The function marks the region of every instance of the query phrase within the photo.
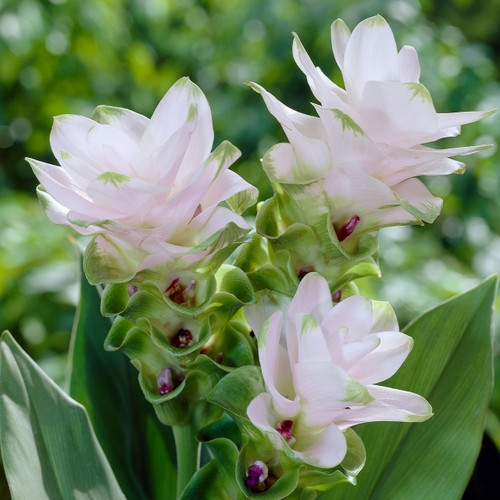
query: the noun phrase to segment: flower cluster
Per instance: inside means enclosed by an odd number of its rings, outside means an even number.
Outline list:
[[[67,224],[81,234],[98,234],[87,250],[93,253],[86,262],[99,262],[86,268],[89,279],[101,275],[106,268],[108,272],[102,281],[126,281],[138,271],[149,269],[180,256],[189,265],[210,254],[210,247],[205,242],[229,226],[239,228],[235,233],[237,237],[250,229],[245,220],[230,209],[219,206],[220,201],[228,200],[239,213],[255,201],[257,190],[228,168],[241,153],[226,140],[210,154],[214,136],[211,113],[207,100],[201,90],[187,78],[182,78],[174,84],[161,101],[150,119],[129,110],[100,105],[91,118],[69,115],[56,116],[51,135],[51,146],[60,166],[28,159],[43,188],[39,188],[38,193],[48,217],[57,224]]]
[[[384,421],[422,422],[433,414],[428,401],[414,393],[378,385],[396,373],[411,351],[414,340],[400,331],[391,305],[357,296],[355,278],[378,274],[376,233],[383,226],[434,221],[443,201],[433,196],[417,176],[462,172],[463,165],[450,157],[476,152],[483,146],[436,150],[423,144],[460,133],[460,125],[483,118],[487,112],[437,114],[428,91],[419,83],[420,67],[415,49],[405,46],[398,52],[392,32],[383,18],[376,16],[360,23],[351,34],[340,19],[332,24],[332,49],[344,78],[345,90],[333,83],[312,62],[296,35],[292,54],[318,101],[314,117],[290,109],[259,85],[250,84],[263,98],[270,112],[279,120],[290,142],[275,145],[265,155],[262,163],[276,194],[258,207],[255,232],[245,239],[251,227],[240,214],[257,199],[257,190],[228,168],[241,153],[226,140],[211,153],[214,135],[209,104],[200,89],[185,77],[172,86],[149,119],[126,109],[99,106],[91,118],[69,115],[57,117],[51,134],[51,146],[60,166],[28,159],[42,186],[37,190],[47,215],[54,223],[68,225],[83,235],[93,235],[84,255],[84,268],[89,282],[106,284],[101,303],[102,314],[115,317],[105,342],[107,350],[123,350],[138,370],[140,386],[162,422],[193,433],[212,444],[217,468],[224,471],[224,480],[236,477],[241,493],[252,499],[271,488],[270,498],[283,498],[308,482],[320,490],[354,477],[364,464],[364,445],[351,427],[367,422]],[[190,480],[183,471],[179,492]]]
[[[476,146],[447,149],[434,149],[422,145],[441,138],[459,135],[460,125],[482,119],[489,112],[437,113],[428,90],[419,82],[420,68],[417,53],[413,47],[405,46],[398,52],[392,31],[386,21],[379,15],[361,22],[352,33],[340,19],[332,24],[332,40],[333,52],[344,77],[345,90],[335,84],[313,63],[296,35],[293,44],[293,56],[300,69],[305,73],[311,90],[320,103],[314,105],[318,116],[309,116],[290,109],[257,84],[250,84],[263,98],[269,110],[281,124],[289,142],[276,145],[267,152],[263,160],[263,166],[272,181],[280,183],[303,208],[307,222],[315,226],[318,213],[327,213],[335,230],[337,240],[349,252],[356,253],[359,236],[386,226],[412,223],[433,222],[440,212],[442,200],[433,196],[417,176],[446,174],[463,171],[465,165],[449,157],[474,153],[489,146]]]
[[[331,294],[326,280],[316,273],[310,273],[302,280],[285,316],[282,310],[275,311],[259,330],[259,357],[266,390],[253,399],[248,408],[248,416],[255,425],[270,434],[278,447],[289,446],[297,456],[309,464],[326,468],[334,467],[342,461],[347,451],[347,445],[343,431],[357,424],[374,421],[424,421],[432,415],[431,408],[425,399],[413,393],[376,385],[392,376],[398,369],[411,351],[413,340],[399,331],[395,316],[389,304],[382,302],[373,302],[361,296],[351,296],[333,307]],[[258,328],[253,315],[252,327]]]

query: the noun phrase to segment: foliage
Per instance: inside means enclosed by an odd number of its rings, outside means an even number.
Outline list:
[[[378,12],[389,20],[400,45],[413,44],[420,53],[424,85],[431,91],[438,111],[497,108],[500,95],[498,41],[496,23],[499,2],[456,0],[433,2],[426,0],[333,2],[329,0],[297,2],[290,0],[225,2],[221,0],[80,1],[3,0],[0,4],[0,325],[13,331],[16,340],[62,385],[75,297],[78,251],[68,242],[67,231],[47,222],[36,202],[24,192],[33,193],[36,182],[23,157],[32,156],[51,161],[47,139],[54,115],[66,113],[89,114],[96,105],[104,103],[132,108],[149,116],[166,89],[181,76],[188,75],[202,88],[212,106],[217,143],[226,138],[242,150],[244,159],[235,164],[235,171],[258,187],[264,200],[272,192],[258,161],[270,145],[284,138],[278,124],[267,113],[259,98],[240,83],[255,80],[304,113],[304,95],[310,96],[306,82],[290,58],[291,31],[296,31],[315,62],[339,83],[340,75],[333,67],[325,19],[343,18],[351,27],[361,19]],[[395,228],[381,232],[381,266],[385,279],[365,278],[359,285],[363,294],[391,301],[402,324],[427,307],[474,285],[500,268],[500,240],[498,156],[488,152],[468,161],[469,168],[463,176],[431,179],[428,184],[433,193],[444,198],[443,214],[436,224],[422,228]],[[462,135],[464,143],[497,142],[500,119],[500,113],[480,123],[465,126]],[[500,448],[500,386],[494,390],[487,430]],[[500,374],[500,356],[496,356],[496,372]]]

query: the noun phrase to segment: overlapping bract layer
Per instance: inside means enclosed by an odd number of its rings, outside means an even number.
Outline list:
[[[60,167],[29,159],[30,163],[41,184],[39,194],[49,219],[58,224],[68,224],[81,234],[98,234],[89,250],[101,267],[116,268],[107,281],[119,281],[143,269],[148,269],[182,254],[188,265],[210,254],[210,244],[203,244],[225,228],[233,227],[232,233],[222,244],[228,244],[250,229],[244,219],[228,209],[217,205],[226,199],[239,213],[256,199],[257,190],[227,168],[239,157],[240,152],[226,140],[210,154],[214,137],[211,113],[207,100],[201,90],[187,78],[182,78],[174,84],[161,101],[150,119],[126,109],[101,106],[97,108],[91,119],[74,115],[64,115],[56,118],[51,135],[51,145]]]
[[[333,306],[331,294],[326,280],[316,273],[309,273],[302,281],[286,313],[281,310],[275,311],[259,330],[259,357],[267,392],[261,393],[248,405],[248,416],[255,425],[273,436],[277,447],[290,446],[296,455],[307,463],[324,468],[334,467],[342,461],[347,450],[343,431],[360,423],[376,421],[423,421],[432,415],[431,407],[425,399],[413,393],[376,385],[392,376],[399,368],[411,350],[414,340],[400,332],[392,309],[387,303],[371,301],[360,296],[353,296]],[[257,306],[248,315],[253,327],[258,328],[260,321]]]

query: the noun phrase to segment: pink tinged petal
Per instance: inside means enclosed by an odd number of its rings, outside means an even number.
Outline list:
[[[356,214],[360,219],[353,234],[358,234],[362,232],[376,230],[383,226],[393,224],[392,208],[399,205],[399,201],[391,189],[382,182],[368,174],[354,164],[350,164],[347,168],[334,168],[325,179],[324,190],[331,208],[335,230],[338,230]]]
[[[214,136],[213,132],[211,111],[207,101],[202,91],[186,77],[177,81],[169,90],[158,105],[141,140],[141,147],[146,151],[162,146],[184,123],[192,121],[197,116],[196,128],[192,132],[191,142],[192,146],[184,159],[188,170],[193,163],[197,167],[202,161],[208,157],[212,146]]]
[[[164,188],[135,178],[129,177],[123,174],[114,172],[104,172],[88,185],[87,192],[97,204],[112,206],[116,211],[123,214],[132,215],[134,219],[140,220],[140,217],[147,214],[162,201],[164,194]]]
[[[325,128],[329,147],[332,155],[332,163],[335,165],[345,162],[362,161],[366,161],[370,164],[379,162],[385,159],[386,155],[377,147],[358,124],[349,116],[338,109],[327,109],[314,105],[317,111]]]
[[[420,77],[420,66],[417,52],[415,48],[411,46],[406,45],[401,48],[398,54],[399,68],[399,74],[401,82],[418,82]]]
[[[388,302],[378,301],[372,300],[373,323],[370,332],[392,331],[399,332],[399,327],[398,323],[397,318],[393,309]]]
[[[282,103],[275,97],[258,84],[251,82],[248,85],[256,92],[261,95],[270,112],[283,126],[285,133],[290,129],[295,130],[299,133],[307,137],[320,139],[324,141],[326,139],[324,131],[320,121],[317,117],[310,116],[296,111],[288,107]]]
[[[369,333],[373,322],[373,317],[371,301],[361,296],[350,296],[333,307],[333,309],[324,319],[321,326],[325,333],[330,350],[333,350],[333,345],[339,345],[339,338],[346,339],[345,342],[349,342],[361,340]]]
[[[378,15],[365,20],[356,26],[352,33],[346,48],[343,73],[348,94],[354,92],[355,96],[360,99],[366,82],[373,81],[397,82],[399,78],[399,68],[397,46],[392,32],[387,22]]]
[[[210,187],[211,177],[209,172],[200,171],[197,177],[189,185],[185,186],[174,195],[170,194],[171,198],[153,208],[149,215],[149,220],[156,225],[162,225],[161,221],[176,221],[180,225],[186,225],[192,220],[200,202]]]
[[[259,357],[263,376],[267,390],[272,397],[276,410],[284,417],[289,417],[295,415],[299,407],[299,401],[295,394],[295,390],[292,385],[292,377],[288,355],[285,349],[280,344],[282,315],[282,311],[276,311],[264,324],[258,335]]]
[[[227,168],[234,160],[234,156],[225,155],[224,161],[220,163],[221,167],[217,176],[213,181],[201,201],[201,205],[206,208],[215,205],[226,199],[237,213],[242,213],[246,208],[254,203],[258,195],[258,190],[237,174]]]
[[[297,342],[297,358],[289,357],[298,363],[319,362],[329,363],[331,359],[323,332],[313,316],[299,312],[294,319],[296,324],[294,330],[298,333]],[[287,340],[290,345],[289,338],[287,334]]]
[[[200,244],[231,223],[236,225],[237,227],[247,231],[251,229],[243,217],[239,216],[229,209],[222,207],[214,207],[213,213],[204,224],[201,223],[203,219],[199,216],[194,219],[185,230],[192,234],[193,240],[196,244]],[[241,232],[238,236],[238,239],[241,235]]]
[[[88,152],[86,141],[87,134],[92,127],[96,125],[96,122],[88,118],[77,115],[61,115],[55,117],[50,136],[50,144],[53,152],[59,163],[63,163],[62,152],[64,151],[89,163],[91,159]]]
[[[336,342],[330,342],[329,344],[332,361],[338,365],[352,376],[356,378],[351,372],[351,368],[361,359],[362,359],[375,349],[376,349],[380,342],[379,338],[375,335],[369,335],[362,340],[350,341],[347,330],[341,330],[336,338]]]
[[[487,117],[496,112],[496,110],[493,110],[485,112],[474,112],[476,111],[468,112],[446,113],[437,113],[439,129],[445,129],[458,127],[462,125],[471,123]],[[458,129],[458,133],[461,131]]]
[[[331,28],[331,38],[333,53],[336,61],[338,65],[342,72],[344,71],[344,59],[346,50],[351,34],[349,29],[342,19],[338,19],[332,23]]]
[[[365,385],[378,383],[388,379],[398,370],[409,354],[413,346],[413,339],[410,337],[399,332],[379,332],[381,333],[369,335],[378,337],[379,341],[378,345],[348,369],[348,373],[359,382]]]
[[[135,142],[123,131],[110,125],[105,125],[97,124],[87,133],[86,143],[89,153],[92,159],[89,163],[95,168],[101,172],[113,171],[132,176],[147,177],[148,172],[143,172],[146,165],[146,158],[136,142]]]
[[[262,96],[269,111],[279,121],[293,148],[295,158],[293,171],[288,167],[278,168],[293,173],[291,177],[287,176],[290,182],[308,180],[324,174],[330,166],[330,153],[326,144],[326,137],[324,128],[319,118],[299,113],[284,105],[271,94],[255,83],[250,83],[251,88]],[[270,157],[271,163],[269,169],[272,174],[276,167],[273,163],[277,159]],[[285,157],[286,164],[290,164],[290,157]],[[265,167],[267,168],[268,159],[265,159]]]
[[[138,143],[144,133],[149,122],[149,119],[142,115],[133,111],[123,108],[110,106],[100,105],[94,111],[92,115],[92,119],[101,124],[107,124],[120,129],[130,136],[130,137],[134,142]]]
[[[240,193],[247,192],[249,199],[256,199],[258,195],[257,189],[246,181],[235,172],[231,170],[226,170],[213,181],[205,195],[201,200],[202,206],[207,208],[217,204]]]
[[[442,209],[443,199],[433,196],[430,192],[420,180],[413,178],[402,182],[392,188],[395,194],[399,197],[402,207],[415,217],[425,222],[430,223],[434,222]]]
[[[417,219],[400,206],[400,201],[392,190],[382,182],[368,174],[352,163],[348,169],[333,169],[325,180],[325,191],[332,209],[334,228],[338,231],[354,214],[361,218],[353,234],[357,235],[367,231],[374,231],[386,226],[397,224],[415,223]]]
[[[426,161],[422,163],[414,164],[405,166],[403,165],[396,167],[396,169],[391,172],[388,168],[387,174],[383,176],[383,180],[390,186],[398,184],[410,178],[425,175],[436,175],[461,174],[465,171],[466,165],[459,161],[448,158],[439,158],[434,160]]]
[[[68,209],[55,200],[39,186],[37,189],[37,194],[43,209],[48,218],[54,223],[60,225],[67,225],[73,228],[77,232],[84,235],[91,234],[99,231],[99,228],[94,226],[86,227],[82,227],[72,223],[68,219]]]
[[[336,422],[340,429],[344,430],[349,427],[366,422],[385,421],[416,422],[425,421],[433,415],[431,406],[424,398],[414,393],[386,387],[370,385],[367,388],[374,401],[366,405],[356,406],[352,405],[349,410],[342,411],[342,416]]]
[[[292,49],[293,56],[295,61],[301,70],[306,76],[311,90],[316,98],[322,105],[330,107],[340,107],[345,106],[344,101],[346,94],[344,90],[339,87],[326,77],[322,71],[317,67],[313,63],[302,44],[298,36],[294,33],[294,39]]]
[[[61,165],[63,169],[73,181],[76,185],[80,186],[84,191],[92,180],[102,173],[101,172],[82,159],[69,154],[69,153],[63,151],[61,154],[62,160]]]
[[[300,283],[294,298],[291,303],[288,315],[293,319],[300,313],[308,314],[314,317],[320,323],[323,319],[332,309],[331,295],[327,280],[317,273],[308,273]]]
[[[48,194],[59,203],[71,210],[75,210],[85,215],[87,221],[96,221],[112,217],[116,215],[116,211],[96,205],[90,198],[66,173],[63,168],[28,158],[27,160],[32,168],[36,176]]]
[[[303,421],[306,425],[324,427],[336,421],[339,414],[345,406],[351,406],[355,402],[359,404],[367,404],[373,399],[369,394],[366,388],[351,377],[339,365],[329,362],[296,363],[293,368],[294,385],[301,400],[303,411]]]
[[[347,443],[344,435],[335,424],[331,424],[319,433],[314,436],[311,444],[300,451],[293,450],[305,462],[317,467],[326,468],[334,467],[340,464],[344,458],[347,451]]]
[[[361,100],[360,125],[375,143],[397,145],[401,147],[410,147],[425,142],[426,137],[436,133],[438,129],[438,124],[435,110],[430,95],[425,87],[417,83],[393,83],[370,81],[365,85]]]
[[[406,179],[419,175],[441,175],[445,172],[450,173],[462,173],[464,169],[464,165],[460,162],[444,161],[448,156],[454,156],[472,154],[481,150],[487,149],[492,146],[486,145],[444,149],[434,149],[421,146],[407,149],[392,147],[385,151],[393,158],[381,163],[379,172],[374,173],[386,183],[391,186],[397,184]]]
[[[177,179],[179,170],[183,164],[187,149],[190,147],[191,136],[197,125],[199,116],[195,113],[192,120],[186,122],[175,131],[166,141],[161,147],[154,148],[149,153],[147,160],[148,168],[151,174],[151,179],[154,179],[157,184],[160,184],[170,191],[170,197],[184,187],[183,181],[180,179],[187,175],[188,181],[201,172],[206,158],[205,156],[198,162],[192,165],[187,166],[186,171]]]
[[[299,113],[286,106],[260,86],[254,83],[250,83],[251,88],[261,94],[268,109],[280,123],[292,146],[295,158],[292,169],[288,166],[290,162],[289,156],[282,159],[286,161],[285,166],[277,168],[293,174],[285,178],[291,182],[300,181],[308,181],[326,173],[330,167],[331,160],[326,140],[325,130],[319,118]],[[266,157],[264,165],[265,169],[270,161],[269,168],[271,175],[276,168],[274,164],[276,159],[281,162],[282,158]]]

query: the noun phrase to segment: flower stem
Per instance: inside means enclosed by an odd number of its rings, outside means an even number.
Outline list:
[[[177,460],[177,498],[179,499],[185,487],[199,468],[200,458],[200,450],[201,444],[196,440],[195,431],[191,425],[186,425],[182,426],[172,426],[175,441]]]

